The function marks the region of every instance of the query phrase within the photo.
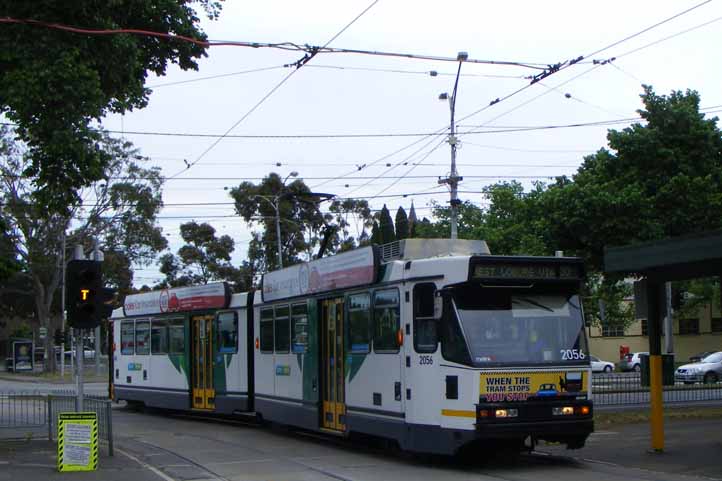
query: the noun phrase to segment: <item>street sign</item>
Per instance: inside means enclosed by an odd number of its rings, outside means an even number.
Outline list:
[[[47,332],[48,332],[46,327],[40,327],[39,330],[39,338],[41,339],[45,339],[47,336]]]
[[[58,442],[57,467],[59,472],[82,471],[92,471],[97,470],[98,462],[98,431],[97,414],[93,412],[58,413]]]

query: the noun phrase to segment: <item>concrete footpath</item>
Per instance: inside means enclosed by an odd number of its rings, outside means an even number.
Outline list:
[[[106,446],[100,448],[99,470],[93,472],[71,473],[61,473],[57,471],[56,463],[57,457],[57,446],[55,442],[39,438],[40,439],[0,440],[0,481],[38,481],[58,479],[80,479],[87,481],[169,481],[147,467],[122,454],[116,447],[114,457],[108,456]]]

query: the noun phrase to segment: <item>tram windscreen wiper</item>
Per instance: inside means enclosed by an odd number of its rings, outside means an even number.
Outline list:
[[[512,302],[516,303],[519,301],[523,301],[536,307],[538,307],[545,310],[549,312],[556,312],[551,308],[538,302],[528,298],[524,297],[515,297]]]

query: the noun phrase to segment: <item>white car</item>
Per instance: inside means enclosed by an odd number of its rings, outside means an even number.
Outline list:
[[[705,357],[698,362],[683,365],[678,368],[675,373],[675,381],[680,381],[686,384],[698,382],[702,382],[706,384],[713,383],[717,383],[722,377],[722,352],[715,352]]]
[[[608,373],[613,371],[615,366],[612,362],[605,361],[601,360],[595,356],[590,356],[590,361],[591,367],[593,372],[603,372]]]

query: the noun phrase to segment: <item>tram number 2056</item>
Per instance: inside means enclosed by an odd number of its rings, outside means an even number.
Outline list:
[[[568,349],[564,350],[560,350],[560,355],[561,353],[562,360],[582,360],[586,358],[586,356],[583,350],[573,349]]]
[[[422,365],[432,365],[433,363],[433,357],[429,355],[423,355],[419,357],[419,364]]]

